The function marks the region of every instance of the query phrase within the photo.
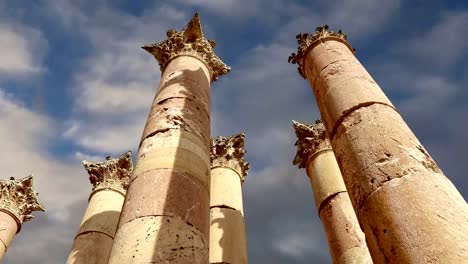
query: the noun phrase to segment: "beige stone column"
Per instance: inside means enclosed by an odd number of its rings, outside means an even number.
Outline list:
[[[230,70],[214,53],[215,42],[205,39],[197,13],[182,31],[171,30],[167,32],[167,40],[142,47],[157,59],[161,67],[162,74],[160,84],[144,130],[140,145],[135,168],[123,207],[109,263],[208,263],[209,228],[210,224],[209,207],[210,175],[210,83]]]
[[[217,137],[212,139],[211,148],[211,186],[210,209],[211,216],[210,237],[210,246],[209,263],[243,264],[248,263],[246,239],[246,230],[243,209],[242,184],[249,168],[249,164],[243,159],[246,152],[244,148],[244,132],[230,137]]]
[[[310,81],[328,134],[352,202],[363,230],[374,262],[380,263],[465,263],[468,258],[468,205],[455,187],[435,163],[377,84],[356,58],[353,49],[348,43],[345,36],[341,31],[337,33],[330,31],[325,27],[319,27],[313,35],[301,34],[297,36],[299,47],[298,53],[290,55],[290,62],[299,64],[299,73]]]
[[[38,202],[37,197],[38,193],[35,193],[32,188],[33,182],[33,176],[31,175],[24,178],[16,180],[16,179],[12,177],[8,180],[0,180],[0,262],[1,262],[6,252],[14,237],[21,229],[23,223],[34,218],[31,214],[34,211],[45,211],[44,207]]]
[[[307,125],[294,121],[293,124],[297,138],[295,145],[297,146],[297,152],[293,164],[301,168],[305,168],[310,180],[315,200],[316,207],[325,230],[333,263],[345,264],[372,263],[371,257],[365,241],[364,234],[360,227],[348,194],[341,174],[323,124],[319,119],[314,125]]]
[[[70,253],[67,260],[66,264],[94,264],[107,263],[112,246],[121,210],[129,183],[129,179],[133,169],[132,158],[132,153],[129,151],[118,158],[107,157],[106,161],[102,162],[95,162],[83,161],[84,166],[88,173],[90,181],[93,186],[88,205],[84,216],[81,222],[79,230],[76,236]]]

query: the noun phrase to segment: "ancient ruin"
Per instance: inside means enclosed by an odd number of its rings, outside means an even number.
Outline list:
[[[199,15],[195,14],[184,30],[167,30],[167,39],[142,47],[160,63],[161,79],[142,134],[134,168],[130,151],[117,158],[108,157],[104,162],[83,162],[92,186],[87,208],[83,217],[67,260],[67,264],[177,263],[248,264],[246,229],[242,189],[250,165],[245,160],[244,133],[226,137],[211,138],[211,83],[231,70],[214,52],[215,42],[204,37]],[[310,82],[323,120],[309,126],[293,121],[297,150],[293,164],[305,169],[310,181],[317,211],[326,232],[332,263],[466,263],[468,259],[468,205],[452,183],[446,177],[406,124],[394,106],[355,56],[355,51],[347,41],[345,33],[329,31],[328,26],[321,26],[313,34],[298,34],[298,51],[289,57],[289,62],[298,65],[299,74]],[[33,218],[32,211],[45,211],[32,188],[32,175],[19,180],[0,180],[0,261],[23,223]]]

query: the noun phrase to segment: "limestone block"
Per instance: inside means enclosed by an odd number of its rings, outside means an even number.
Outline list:
[[[346,192],[346,188],[343,181],[339,168],[334,155],[333,150],[329,149],[318,153],[310,158],[307,167],[307,173],[309,176],[314,195],[316,206],[318,210],[321,206],[322,202],[328,198],[332,195],[342,192]]]
[[[368,246],[373,253],[374,263],[465,263],[468,259],[468,207],[465,201],[453,185],[444,175],[431,171],[427,172],[419,171],[403,177],[394,179],[384,184],[368,197],[363,206],[359,211],[358,216],[365,232]]]
[[[119,231],[116,236],[110,259],[108,264],[136,263],[159,263],[184,264],[189,263],[200,264],[204,264],[208,263],[208,243],[204,239],[204,235],[196,228],[181,219],[177,217],[163,216],[145,216],[126,223],[120,227]]]
[[[304,69],[308,77],[316,76],[325,68],[329,65],[341,61],[351,61],[355,60],[355,56],[346,45],[336,40],[328,40],[319,43],[309,50],[306,56],[305,60]]]
[[[198,58],[191,56],[178,56],[170,61],[167,65],[162,73],[161,81],[162,80],[165,82],[169,78],[172,73],[182,70],[184,71],[183,74],[186,75],[198,83],[202,86],[210,86],[210,72],[207,67],[204,61],[203,61]]]
[[[0,211],[0,261],[3,259],[4,255],[7,250],[8,247],[11,243],[18,230],[18,225],[17,223],[12,216],[6,213],[7,212]]]
[[[233,169],[221,167],[218,167],[211,170],[211,178],[210,207],[219,206],[226,206],[234,209],[238,211],[243,214],[243,201],[242,193],[241,180],[239,174],[235,171]]]
[[[332,141],[333,148],[346,185],[355,208],[360,208],[367,197],[385,183],[393,179],[398,178],[418,172],[425,172],[429,175],[440,172],[440,170],[397,112],[390,107],[378,104],[367,106],[358,109],[345,118],[338,128],[336,135]]]
[[[169,131],[155,135],[144,140],[139,150],[136,164],[132,178],[132,181],[140,175],[148,171],[156,169],[173,169],[184,172],[193,177],[209,190],[210,180],[210,166],[209,149],[202,142],[202,141],[192,134],[187,132],[183,132],[179,130],[169,130]]]
[[[343,192],[337,194],[327,201],[320,212],[320,217],[326,233],[331,254],[334,263],[338,263],[338,259],[349,250],[356,247],[361,247],[366,246],[364,234],[361,230],[347,192]],[[369,250],[366,252],[362,252],[370,258]],[[345,264],[350,262],[341,262]]]
[[[122,210],[122,215],[118,226],[122,226],[141,217],[161,215],[177,217],[189,224],[194,226],[202,234],[208,237],[209,233],[209,191],[191,176],[181,172],[169,169],[156,169],[144,173],[132,181],[128,190],[125,203]]]
[[[82,220],[78,234],[95,231],[106,234],[112,238],[114,237],[123,203],[124,201],[124,196],[120,193],[109,190],[102,190],[94,193],[90,198],[88,207]]]
[[[107,263],[111,250],[113,242],[113,238],[105,234],[96,232],[92,232],[88,233],[85,233],[76,238],[71,253],[69,254],[66,264],[98,264]]]
[[[227,208],[211,208],[210,249],[209,256],[209,263],[219,263],[240,264],[244,264],[248,263],[247,258],[245,222],[243,216],[239,211]]]
[[[341,255],[341,256],[336,262],[336,264],[372,264],[373,262],[368,250],[367,246],[362,246],[360,247],[354,247],[349,249]]]

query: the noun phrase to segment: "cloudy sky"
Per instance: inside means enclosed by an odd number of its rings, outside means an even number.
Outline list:
[[[2,150],[0,165],[4,179],[34,174],[34,184],[47,213],[35,213],[36,219],[26,223],[8,250],[5,264],[45,263],[50,264],[64,263],[86,206],[91,187],[81,163],[82,159],[101,160],[108,155],[117,156],[129,149],[135,151],[160,78],[160,72],[156,60],[140,48],[142,44],[162,41],[168,28],[182,29],[197,10],[200,14],[205,34],[217,42],[216,53],[233,69],[212,85],[212,136],[226,136],[242,131],[246,132],[247,159],[252,166],[244,185],[244,197],[250,263],[329,263],[330,259],[325,237],[314,205],[313,196],[305,171],[293,167],[295,135],[291,125],[292,119],[304,122],[313,122],[319,115],[310,85],[298,75],[296,65],[287,64],[288,55],[297,50],[296,33],[313,32],[316,26],[328,23],[332,29],[344,29],[349,41],[357,51],[356,55],[381,86],[426,148],[464,196],[468,196],[468,49],[468,1],[345,0],[341,1],[253,0],[178,0],[168,1],[0,0],[0,134]]]

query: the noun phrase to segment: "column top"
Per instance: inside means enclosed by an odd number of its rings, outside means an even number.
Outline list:
[[[106,161],[102,162],[83,161],[83,164],[89,175],[90,182],[93,186],[92,192],[100,190],[107,189],[111,189],[121,193],[125,195],[127,188],[128,190],[130,176],[133,170],[132,155],[132,151],[128,151],[121,156],[117,158],[113,158],[110,156],[106,157]]]
[[[214,40],[207,40],[204,35],[198,13],[196,13],[192,19],[183,30],[179,31],[173,29],[167,30],[167,39],[157,43],[144,45],[142,48],[153,55],[159,63],[161,72],[163,72],[168,63],[174,58],[183,55],[196,57],[205,63],[211,74],[211,81],[215,81],[220,76],[229,72],[231,68],[224,63],[214,52],[216,44]]]
[[[347,36],[340,30],[336,32],[329,30],[328,25],[324,25],[316,28],[315,32],[311,34],[303,33],[299,33],[296,37],[298,44],[299,44],[297,54],[293,53],[288,57],[288,62],[294,64],[298,64],[298,70],[300,75],[305,79],[307,78],[303,69],[304,60],[309,50],[315,46],[320,42],[324,42],[326,40],[334,40],[344,43],[354,54],[355,50],[346,40]]]
[[[296,155],[293,161],[293,165],[298,165],[299,168],[306,168],[307,163],[310,157],[316,153],[323,150],[331,149],[331,145],[327,135],[323,124],[321,120],[316,120],[314,125],[309,125],[303,124],[293,120],[293,125],[297,138],[295,145],[297,149]]]
[[[230,137],[225,137],[219,136],[211,139],[211,150],[210,154],[211,158],[211,168],[220,167],[226,167],[230,168],[234,170],[238,173],[241,178],[243,183],[245,177],[247,174],[250,167],[249,163],[244,160],[244,157],[246,152],[244,148],[244,141],[245,135],[242,131],[242,133],[236,134]]]
[[[34,218],[34,217],[31,213],[34,211],[45,211],[45,208],[39,202],[37,198],[38,194],[32,189],[33,181],[33,174],[20,179],[16,179],[12,177],[8,180],[0,180],[0,210],[7,211],[11,215],[15,217],[18,225],[18,233],[20,230],[21,224]]]

